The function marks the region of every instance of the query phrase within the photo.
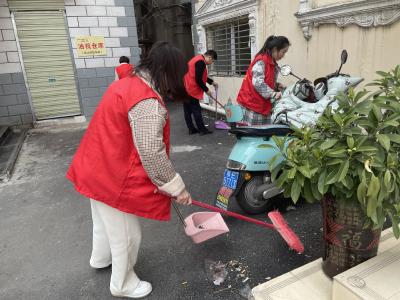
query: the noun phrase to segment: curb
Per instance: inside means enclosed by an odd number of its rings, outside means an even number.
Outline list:
[[[4,170],[0,170],[0,182],[7,182],[10,178],[20,151],[26,137],[29,130],[27,129],[22,129],[18,138],[17,142],[14,147],[10,156],[7,161],[6,166]]]

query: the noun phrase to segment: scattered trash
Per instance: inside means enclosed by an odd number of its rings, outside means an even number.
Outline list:
[[[239,294],[243,297],[247,299],[253,299],[251,292],[251,288],[249,284],[251,280],[250,273],[247,266],[238,260],[231,260],[226,263],[219,261],[215,261],[207,259],[205,261],[206,270],[208,277],[212,280],[214,285],[222,287],[214,292],[214,294],[220,293],[226,291],[231,290],[230,293]],[[225,289],[220,285],[224,283],[226,287]]]
[[[291,205],[289,205],[288,207],[287,205],[286,211],[295,210],[296,210],[296,207]]]
[[[251,293],[251,288],[248,283],[244,287],[239,290],[239,294],[246,299],[253,299],[252,292]]]
[[[185,281],[180,284],[184,285],[187,285],[187,281]]]
[[[214,295],[215,294],[228,290],[232,288],[232,285],[228,285],[228,287],[226,288],[221,289],[216,291],[214,291]]]
[[[272,277],[266,277],[265,279],[269,281],[271,278]]]
[[[211,280],[213,281],[214,285],[220,285],[224,282],[227,275],[228,275],[228,271],[226,269],[226,264],[225,264],[220,261],[216,262],[211,260],[206,259],[205,262],[206,270]]]
[[[218,145],[222,145],[222,143],[218,142]]]

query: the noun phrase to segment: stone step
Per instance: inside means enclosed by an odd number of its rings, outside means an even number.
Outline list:
[[[4,144],[6,140],[12,131],[10,127],[6,126],[0,126],[0,145]]]
[[[2,136],[0,139],[0,182],[5,181],[9,179],[11,175],[20,150],[22,146],[28,131],[29,130],[25,128],[21,129],[15,129],[13,130],[9,128]]]
[[[399,283],[400,273],[400,242],[392,240],[391,247],[378,255],[361,264],[334,277],[332,291],[332,300],[378,300],[389,299],[391,300],[400,299],[400,287]]]
[[[349,291],[349,285],[347,282],[347,277],[342,278],[340,274],[335,277],[336,280],[334,293],[340,296],[335,298],[333,294],[333,280],[326,276],[322,270],[322,259],[318,259],[299,268],[289,272],[253,288],[252,292],[255,300],[280,300],[284,299],[291,300],[332,300],[385,299],[400,299],[400,294],[396,294],[398,298],[377,298],[347,297],[353,294],[353,290]],[[395,239],[391,228],[382,232],[381,238],[378,250],[378,256],[343,273],[354,274],[350,272],[357,267],[356,271],[365,274],[361,270],[368,263],[372,262],[376,259],[380,260],[383,257],[391,257],[392,253],[386,252],[395,246],[399,248],[399,258],[400,256],[400,241]],[[368,279],[368,283],[376,278],[380,278],[378,281],[374,282],[374,286],[380,286],[384,280],[384,276],[387,276],[387,271],[381,272],[379,268],[375,267],[376,274],[380,274],[379,276],[375,275],[369,279],[367,275],[363,277],[363,280]],[[398,267],[396,272],[392,273],[392,278],[398,280],[400,277],[400,265],[393,264]],[[393,289],[399,287],[400,285],[394,285]],[[391,272],[393,267],[390,267]]]

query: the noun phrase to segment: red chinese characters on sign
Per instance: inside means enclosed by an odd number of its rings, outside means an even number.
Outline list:
[[[75,38],[76,42],[77,54],[78,57],[102,56],[104,56],[107,54],[104,39],[104,37],[94,36],[80,36],[82,37],[77,37]]]

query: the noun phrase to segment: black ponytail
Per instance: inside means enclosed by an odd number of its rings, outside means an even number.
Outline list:
[[[290,44],[289,39],[284,36],[276,36],[270,35],[266,40],[263,46],[257,54],[258,55],[266,54],[271,55],[272,51],[275,47],[279,51],[291,45]]]

